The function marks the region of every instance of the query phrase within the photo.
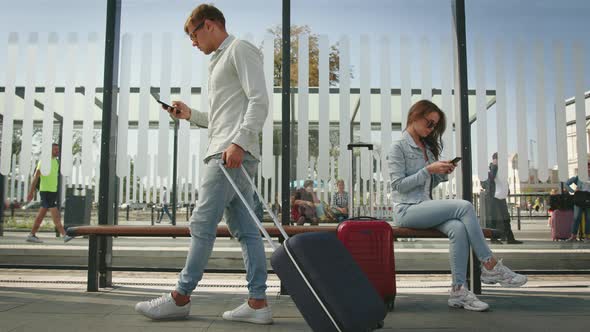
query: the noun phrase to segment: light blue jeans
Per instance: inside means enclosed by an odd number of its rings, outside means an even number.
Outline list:
[[[428,200],[418,204],[408,205],[402,205],[402,208],[396,211],[396,224],[402,227],[416,228],[418,229],[435,228],[447,235],[450,241],[450,246],[449,250],[451,269],[453,282],[453,286],[466,285],[466,276],[470,245],[481,262],[486,262],[492,257],[492,253],[487,244],[480,226],[477,221],[475,210],[473,206],[470,202],[462,200]]]
[[[212,157],[201,169],[202,179],[199,194],[199,199],[190,219],[191,244],[185,265],[179,276],[176,291],[181,294],[188,295],[196,288],[198,283],[202,279],[203,272],[210,257],[216,237],[217,224],[224,218],[231,233],[241,244],[250,298],[259,299],[265,299],[267,272],[266,259],[263,242],[259,231],[254,221],[231,185],[217,164],[221,154]],[[248,202],[252,207],[253,189],[240,168],[227,168],[227,170]],[[243,165],[251,176],[255,173],[258,161],[249,154],[245,154]]]
[[[588,220],[590,216],[590,208],[580,208],[579,206],[575,205],[574,206],[574,222],[572,225],[572,232],[571,232],[573,236],[577,236],[578,231],[581,224],[582,216],[582,214],[584,214],[586,219],[586,225],[590,224]],[[585,232],[586,234],[590,234],[590,230],[586,227]]]

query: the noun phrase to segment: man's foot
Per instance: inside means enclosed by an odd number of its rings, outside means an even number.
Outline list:
[[[496,264],[493,269],[489,270],[482,264],[481,269],[481,279],[482,283],[487,284],[493,284],[500,283],[501,286],[506,287],[519,287],[524,285],[528,280],[527,276],[515,273],[507,267],[503,265],[502,260],[498,260]]]
[[[564,241],[569,242],[576,242],[577,240],[578,239],[574,236],[572,236]]]
[[[170,293],[167,293],[160,297],[147,301],[137,303],[135,307],[135,311],[145,316],[154,320],[180,319],[185,318],[190,314],[191,301],[182,306],[178,306],[175,302]]]
[[[66,234],[63,238],[64,243],[66,243],[72,240],[74,237],[67,235]]]
[[[44,242],[35,235],[31,233],[27,236],[27,237],[26,241],[29,242],[38,243],[42,243]]]
[[[503,242],[498,239],[493,238],[489,241],[491,241],[491,244],[503,244]]]
[[[459,289],[455,290],[453,288],[450,292],[450,297],[448,301],[448,306],[455,308],[463,308],[467,310],[474,311],[485,311],[489,309],[489,305],[485,302],[481,301],[470,291],[463,285]]]
[[[224,320],[246,322],[257,324],[273,324],[272,314],[270,306],[267,306],[260,309],[255,309],[251,308],[247,301],[233,310],[224,312],[222,316]]]
[[[509,244],[521,244],[524,242],[514,239],[510,239],[512,240],[507,240],[506,243]]]

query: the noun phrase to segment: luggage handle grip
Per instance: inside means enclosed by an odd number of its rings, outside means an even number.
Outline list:
[[[357,216],[359,217],[355,217],[346,219],[347,220],[380,220],[382,219],[374,218],[376,217],[366,216]]]
[[[354,143],[350,143],[347,145],[347,149],[350,150],[351,150],[354,148],[361,147],[365,147],[369,149],[369,150],[373,150],[373,144],[369,143],[360,142],[356,142]]]
[[[241,192],[238,188],[235,182],[231,177],[225,168],[223,160],[217,160],[217,164],[224,174],[236,192],[247,209],[249,213],[264,236],[273,249],[274,252],[278,247],[273,241],[268,233],[252,209],[247,202],[245,198]],[[242,165],[239,166],[246,177],[261,201],[271,216],[275,224],[285,239],[289,238],[281,224],[278,222],[278,218],[276,217],[255,186],[250,176]]]

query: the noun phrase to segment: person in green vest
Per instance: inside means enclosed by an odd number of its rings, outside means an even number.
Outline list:
[[[37,215],[32,229],[26,240],[28,242],[41,243],[44,242],[35,235],[38,231],[43,220],[48,211],[50,211],[53,221],[57,229],[63,237],[65,243],[69,242],[72,238],[66,234],[63,226],[61,222],[60,212],[58,208],[58,185],[59,163],[57,158],[59,154],[59,145],[54,143],[52,147],[51,172],[47,175],[42,175],[40,169],[42,163],[38,163],[30,189],[26,200],[30,202],[33,198],[40,180],[39,188],[41,200],[41,206]]]

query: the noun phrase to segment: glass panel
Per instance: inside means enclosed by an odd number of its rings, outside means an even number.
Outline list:
[[[62,212],[61,219],[65,226],[90,222],[84,215],[96,203],[98,184],[97,161],[100,157],[100,124],[96,125],[102,116],[102,92],[105,38],[106,2],[95,0],[82,2],[67,0],[60,0],[48,2],[24,0],[3,6],[0,27],[0,72],[7,75],[0,75],[0,115],[12,125],[9,131],[3,130],[2,141],[12,143],[3,148],[2,160],[11,161],[9,169],[1,173],[6,176],[6,195],[11,207],[5,230],[25,229],[30,231],[41,203],[38,191],[29,204],[27,200],[36,166],[41,163],[41,174],[60,174],[56,188],[43,180],[39,189],[51,192],[58,189],[57,203]],[[54,227],[49,215],[42,224],[37,237],[50,242]],[[59,168],[52,166],[52,142],[60,146]],[[92,208],[91,215],[92,222],[96,221],[96,210]],[[20,262],[21,256],[18,263],[40,264],[34,260]],[[7,122],[3,120],[3,129],[9,128]],[[84,265],[86,261],[82,257],[79,265]],[[79,203],[86,200],[86,205]]]
[[[406,122],[407,112],[412,103],[424,98],[431,99],[445,110],[452,123],[453,108],[450,96],[452,87],[452,17],[450,2],[430,1],[371,1],[367,2],[345,1],[334,2],[321,1],[297,1],[292,4],[292,46],[293,50],[292,85],[295,110],[293,121],[297,122],[296,128],[308,131],[294,133],[295,141],[302,139],[307,142],[291,145],[298,148],[296,154],[297,166],[305,164],[310,168],[303,170],[291,168],[292,179],[298,187],[308,178],[314,181],[318,198],[327,206],[336,190],[337,179],[344,179],[346,190],[353,194],[357,215],[373,214],[391,220],[393,216],[386,157],[392,141],[399,138]],[[359,178],[357,183],[357,168],[351,173],[351,160],[346,145],[352,141],[372,142],[375,147],[372,153],[360,151]],[[309,68],[309,95],[302,98],[300,89],[307,83],[297,80],[303,65]],[[309,63],[301,64],[305,59],[298,53],[302,38],[309,43]],[[322,116],[325,112],[329,114],[329,138],[322,138]],[[454,158],[453,134],[450,128],[445,157]],[[321,88],[322,77],[329,78],[330,91]],[[321,63],[325,59],[329,59],[329,71],[322,71]],[[322,52],[322,40],[329,44],[328,52]],[[354,174],[354,190],[350,189],[350,174]],[[323,175],[325,165],[330,165],[329,176]],[[374,195],[370,200],[368,186],[373,186]],[[323,151],[329,151],[330,158],[325,158]],[[446,195],[449,188],[445,188],[439,195]],[[324,99],[324,94],[329,94],[329,98]]]
[[[587,176],[587,119],[590,103],[590,46],[585,33],[590,27],[587,17],[590,5],[582,1],[567,1],[557,2],[540,0],[518,3],[506,1],[479,1],[466,3],[467,41],[469,84],[471,89],[495,91],[495,97],[490,104],[477,103],[477,118],[472,124],[473,175],[480,174],[479,180],[486,180],[493,152],[498,152],[498,172],[495,182],[496,186],[509,187],[510,193],[507,198],[512,230],[517,238],[526,242],[522,248],[527,260],[510,262],[515,269],[563,270],[580,268],[583,255],[563,248],[554,255],[549,249],[561,248],[550,240],[570,237],[574,231],[571,218],[555,220],[551,216],[549,194],[561,192],[563,182],[575,175],[584,181]],[[500,209],[495,205],[506,195],[497,190],[493,192],[481,191],[474,180],[474,194],[481,198],[480,213],[482,223],[488,226],[506,230],[507,225],[489,212]],[[553,220],[554,236],[547,224],[550,216]],[[559,234],[558,225],[566,225],[563,234]],[[538,252],[543,252],[543,260],[535,260]],[[507,258],[515,254],[505,253]],[[589,237],[581,232],[580,237]]]

